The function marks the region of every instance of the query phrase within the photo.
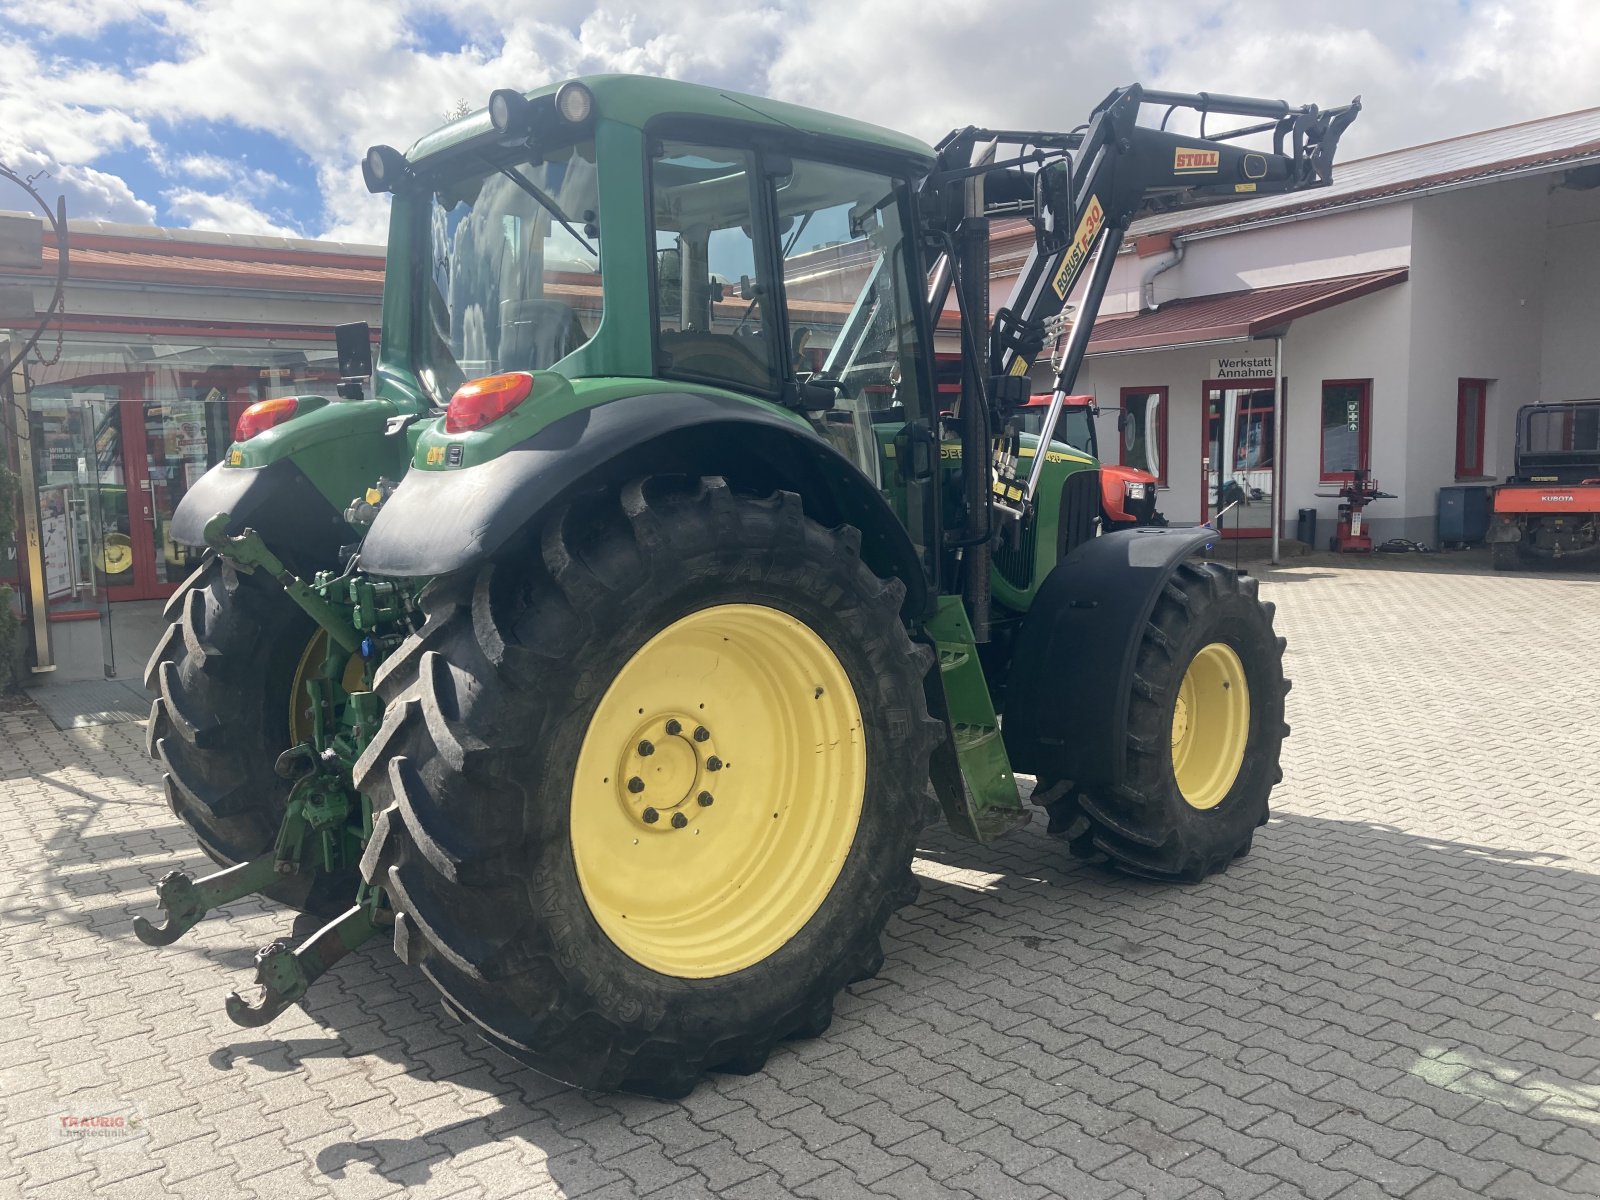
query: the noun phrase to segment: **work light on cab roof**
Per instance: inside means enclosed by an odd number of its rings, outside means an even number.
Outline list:
[[[500,134],[512,136],[532,135],[552,114],[570,125],[582,125],[593,113],[593,94],[584,83],[569,80],[552,95],[531,100],[516,89],[498,89],[491,94],[488,110],[492,127]]]
[[[362,166],[363,179],[369,191],[373,193],[392,192],[401,179],[409,173],[410,165],[402,152],[386,145],[378,145],[370,147],[363,159]]]

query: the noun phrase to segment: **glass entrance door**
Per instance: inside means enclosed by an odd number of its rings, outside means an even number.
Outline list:
[[[1202,522],[1222,513],[1220,527],[1224,536],[1269,536],[1277,498],[1273,401],[1274,391],[1271,379],[1206,384],[1205,462]]]
[[[197,553],[173,541],[170,531],[172,516],[188,487],[207,470],[207,406],[201,398],[125,402],[121,416],[123,460],[127,477],[127,532],[134,582],[128,598],[157,599],[169,596],[193,569]],[[223,404],[210,405],[225,415]]]

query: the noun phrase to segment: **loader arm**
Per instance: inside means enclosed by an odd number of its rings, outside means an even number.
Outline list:
[[[1292,107],[1282,100],[1147,90],[1132,84],[1111,93],[1078,131],[1055,133],[969,128],[951,133],[939,146],[940,158],[929,185],[937,190],[970,176],[974,146],[994,142],[997,151],[986,169],[985,195],[991,212],[996,204],[1027,211],[1040,234],[1006,302],[995,315],[990,334],[990,373],[1024,375],[1043,346],[1043,323],[1061,312],[1101,242],[1115,232],[1119,239],[1136,217],[1148,212],[1184,210],[1253,196],[1285,193],[1328,185],[1339,138],[1361,110],[1359,97],[1346,106],[1323,110],[1314,105]],[[1031,176],[1063,171],[1069,153],[1072,159],[1069,213],[1051,205],[1051,194],[1064,199],[1069,191],[1036,185]],[[1163,127],[1179,109],[1200,114],[1199,134],[1178,134]],[[1206,119],[1217,115],[1261,119],[1254,123],[1207,135]],[[1078,322],[1092,326],[1102,294],[1085,295],[1076,314]],[[1161,129],[1137,124],[1144,107],[1165,107]],[[1082,355],[1064,362],[1059,382],[1069,391]],[[1270,151],[1239,144],[1241,139],[1271,133]],[[1015,148],[1013,157],[1000,156],[1005,147]]]
[[[1282,193],[1328,185],[1340,136],[1360,112],[1360,100],[1328,110],[1271,100],[1206,93],[1151,92],[1134,84],[1111,93],[1080,128],[1064,132],[966,127],[943,138],[921,192],[927,243],[935,255],[927,298],[931,314],[942,313],[953,288],[961,308],[962,382],[958,418],[963,462],[989,466],[963,473],[965,522],[949,545],[963,552],[964,595],[977,643],[988,642],[991,599],[988,580],[997,517],[1007,518],[1021,543],[1037,533],[1036,499],[1050,456],[1033,453],[1025,482],[1018,475],[1023,458],[1015,413],[1029,399],[1028,375],[1047,342],[1046,323],[1060,316],[1088,271],[1037,441],[1041,448],[1050,445],[1065,398],[1073,389],[1122,239],[1135,217],[1150,210],[1182,210],[1252,196]],[[1006,304],[988,319],[990,214],[1028,215],[1036,238]],[[1194,136],[1169,131],[1166,123],[1179,110],[1199,115]],[[1220,116],[1252,122],[1210,134],[1206,124]],[[1158,128],[1138,123],[1146,105],[1165,108]]]

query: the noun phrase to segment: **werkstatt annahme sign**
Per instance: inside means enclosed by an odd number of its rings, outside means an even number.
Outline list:
[[[1216,380],[1271,378],[1275,376],[1275,358],[1269,354],[1265,355],[1230,357],[1221,357],[1211,360],[1211,378]]]

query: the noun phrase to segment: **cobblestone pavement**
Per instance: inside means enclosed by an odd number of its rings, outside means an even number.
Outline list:
[[[246,900],[162,952],[138,945],[128,927],[170,865],[205,866],[159,796],[137,722],[58,732],[39,715],[0,715],[0,1149],[0,1195],[128,1197],[468,1196],[860,1196],[1321,1198],[1600,1195],[1600,688],[1600,586],[1593,577],[1438,572],[1311,561],[1266,576],[1290,649],[1292,725],[1275,819],[1227,876],[1183,889],[1122,880],[1070,862],[1039,824],[986,850],[929,831],[919,865],[923,898],[892,924],[885,972],[843,996],[831,1031],[778,1053],[758,1076],[714,1077],[681,1104],[577,1093],[509,1063],[443,1017],[427,983],[380,946],[351,957],[272,1027],[247,1033],[226,1021],[221,997],[246,979],[253,949],[289,927],[286,912]],[[120,1116],[139,1123],[89,1132],[63,1130],[64,1117]]]

